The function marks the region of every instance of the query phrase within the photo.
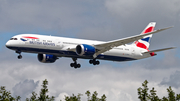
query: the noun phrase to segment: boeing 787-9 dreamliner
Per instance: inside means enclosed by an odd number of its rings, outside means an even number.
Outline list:
[[[150,42],[151,37],[152,39],[152,35],[158,32],[171,28],[171,27],[161,29],[153,31],[157,22],[152,22],[148,24],[148,25],[141,34],[125,38],[115,40],[106,42],[101,41],[89,40],[71,38],[59,37],[42,35],[32,34],[22,34],[14,36],[6,43],[6,47],[13,50],[17,53],[19,54],[17,59],[21,59],[22,57],[21,53],[23,52],[34,53],[38,54],[37,57],[40,62],[47,63],[54,63],[58,58],[59,57],[67,57],[71,58],[74,62],[70,64],[70,66],[76,68],[80,68],[81,66],[77,61],[78,58],[85,59],[89,59],[89,63],[94,65],[98,65],[101,63],[97,60],[99,60],[122,61],[128,61],[141,59],[151,57],[156,55],[156,53],[154,52],[165,51],[163,50],[173,49],[174,47],[167,48],[155,50],[149,50]]]

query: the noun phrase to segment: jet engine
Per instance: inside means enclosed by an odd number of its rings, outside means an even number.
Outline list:
[[[38,56],[37,56],[39,61],[43,63],[54,63],[57,59],[57,57],[53,55],[45,54],[38,54]]]
[[[96,50],[93,46],[84,44],[80,44],[82,45],[77,45],[76,48],[76,54],[80,55],[78,56],[89,55],[95,55],[93,54],[97,51]]]

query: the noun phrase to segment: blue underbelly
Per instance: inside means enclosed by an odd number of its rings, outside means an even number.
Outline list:
[[[32,53],[47,54],[55,55],[59,57],[65,57],[76,58],[89,59],[93,59],[93,56],[80,56],[75,53],[76,52],[70,51],[57,50],[47,49],[33,48],[23,47],[7,47],[10,49],[19,51],[23,52]],[[105,55],[101,55],[101,54],[97,56],[97,59],[105,60],[116,61],[128,61],[135,60],[137,59],[126,57],[115,56]]]

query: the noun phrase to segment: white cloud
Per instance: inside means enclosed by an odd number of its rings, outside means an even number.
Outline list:
[[[172,1],[164,0],[157,0],[159,1],[153,0],[149,1],[137,0],[128,0],[124,1],[120,0],[106,0],[106,6],[111,13],[117,14],[123,18],[123,19],[127,17],[130,18],[139,15],[139,17],[141,16],[145,16],[145,15],[149,16],[153,14],[157,14],[161,17],[162,16],[167,17],[172,19],[173,18],[179,13],[180,9],[180,7],[178,5],[180,2],[177,0],[170,0]],[[157,15],[153,15],[152,18],[153,16],[157,17]],[[160,13],[157,13],[158,12]]]
[[[35,80],[26,80],[28,79],[24,80],[23,82],[20,82],[17,84],[12,88],[13,92],[13,95],[16,96],[21,96],[22,99],[25,99],[27,97],[29,97],[27,96],[33,92],[33,90],[35,90],[38,85],[39,81],[35,82],[33,81]]]
[[[60,93],[58,97],[57,96],[55,100],[58,101],[61,99],[63,101],[65,101],[65,96],[70,96],[66,93]]]
[[[164,78],[162,82],[161,81],[160,85],[164,85],[171,86],[177,88],[179,88],[180,86],[180,82],[179,78],[180,74],[180,71],[176,71],[176,72],[171,75],[170,74],[169,80],[167,80]]]

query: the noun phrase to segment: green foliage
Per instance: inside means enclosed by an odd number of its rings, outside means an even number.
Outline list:
[[[81,97],[79,97],[83,95],[82,94],[78,94],[76,97],[73,93],[72,96],[68,97],[70,96],[65,96],[65,101],[81,101]]]
[[[48,83],[49,82],[45,79],[43,82],[42,88],[40,93],[40,97],[37,98],[41,101],[54,101],[55,96],[54,98],[54,96],[50,97],[47,95],[48,91],[47,87]]]
[[[86,93],[84,94],[86,94],[88,98],[86,99],[89,101],[106,101],[106,97],[104,93],[103,97],[102,95],[101,98],[96,97],[98,96],[98,93],[95,91],[92,95],[92,97],[90,91],[86,91]]]
[[[171,86],[169,86],[168,90],[167,88],[168,93],[168,97],[169,101],[175,101],[176,97],[175,99],[175,94],[173,90],[172,91]]]
[[[54,98],[54,96],[50,97],[49,96],[48,94],[47,96],[48,90],[48,86],[47,88],[48,82],[46,78],[43,82],[42,86],[41,84],[42,88],[39,95],[41,96],[37,97],[37,94],[34,92],[32,92],[32,96],[30,98],[26,98],[26,101],[54,101],[55,96]]]
[[[26,98],[26,101],[38,101],[37,98],[37,94],[34,92],[32,92],[32,96],[30,98]]]
[[[54,101],[55,99],[55,97],[54,96],[50,97],[49,96],[48,94],[47,96],[48,90],[48,81],[45,79],[43,82],[42,86],[41,84],[42,88],[39,94],[39,98],[38,96],[37,98],[38,94],[34,92],[33,91],[31,96],[30,98],[26,98],[26,101]],[[0,90],[0,101],[20,101],[21,99],[21,97],[19,96],[15,97],[17,98],[12,97],[10,91],[6,91],[5,87],[3,85]],[[88,97],[88,101],[106,101],[106,96],[104,95],[100,97],[102,98],[98,98],[97,96],[99,94],[95,91],[92,95],[92,97],[90,91],[88,91],[85,93]],[[82,94],[78,94],[76,97],[73,93],[72,96],[65,96],[65,101],[81,101],[81,98]]]
[[[147,86],[148,82],[146,79],[142,84],[142,87],[140,87],[136,90],[138,90],[138,97],[140,100],[141,101],[180,101],[180,94],[175,94],[175,93],[172,89],[170,85],[168,89],[167,87],[168,97],[164,97],[161,99],[157,96],[156,92],[157,92],[154,87],[149,91],[148,84]],[[38,96],[37,98],[38,94],[34,92],[32,92],[32,96],[30,98],[26,98],[26,101],[54,101],[55,99],[55,97],[53,96],[49,97],[49,95],[47,95],[48,91],[48,81],[45,79],[43,82],[41,92],[40,90],[39,97]],[[21,101],[21,97],[20,96],[16,96],[16,98],[12,97],[10,91],[7,91],[5,88],[5,86],[1,86],[0,89],[0,101]],[[87,101],[106,101],[106,96],[104,95],[103,94],[100,99],[98,96],[98,93],[95,91],[91,96],[91,92],[90,91],[86,91],[85,93],[87,96]],[[81,101],[81,98],[82,94],[78,94],[76,97],[73,93],[72,96],[65,96],[65,101]]]
[[[170,101],[165,97],[163,97],[161,101]]]
[[[21,97],[19,96],[18,95],[15,99],[15,101],[20,101]]]
[[[161,100],[156,94],[157,91],[154,89],[154,86],[151,91],[150,89],[150,95],[148,92],[149,89],[147,85],[148,83],[148,82],[146,79],[142,84],[143,87],[138,88],[138,96],[139,94],[138,99],[139,97],[140,101],[179,101],[180,99],[180,94],[177,94],[175,97],[175,93],[172,89],[171,86],[167,89],[168,95],[168,97],[163,97]]]
[[[96,91],[92,94],[91,101],[98,101],[100,99],[97,97],[98,93]]]
[[[145,79],[144,83],[142,83],[143,88],[139,87],[141,88],[138,88],[138,93],[139,97],[138,98],[142,101],[147,101],[149,99],[148,92],[149,89],[147,85],[148,83],[147,79],[146,81]]]
[[[7,91],[5,88],[5,86],[1,86],[0,91],[0,101],[20,101],[20,98],[22,97],[18,96],[16,98],[12,97],[10,91]]]
[[[98,98],[97,96],[99,94],[95,91],[92,95],[92,97],[90,91],[86,91],[86,93],[84,94],[86,94],[88,98],[87,97],[87,101],[106,101],[106,96],[104,95],[100,97],[102,98]],[[65,96],[65,101],[81,101],[81,98],[82,94],[78,94],[76,97],[73,93],[72,96]]]
[[[151,91],[150,89],[150,93],[149,97],[151,101],[160,101],[159,97],[156,95],[156,89],[155,91],[154,86]]]
[[[90,91],[86,91],[86,93],[85,93],[87,96],[88,97],[87,100],[90,101],[90,97],[91,95]]]
[[[177,94],[176,96],[176,100],[179,101],[180,101],[180,94]]]
[[[103,97],[102,95],[100,101],[106,101],[107,96],[106,98],[105,94],[103,94]]]

